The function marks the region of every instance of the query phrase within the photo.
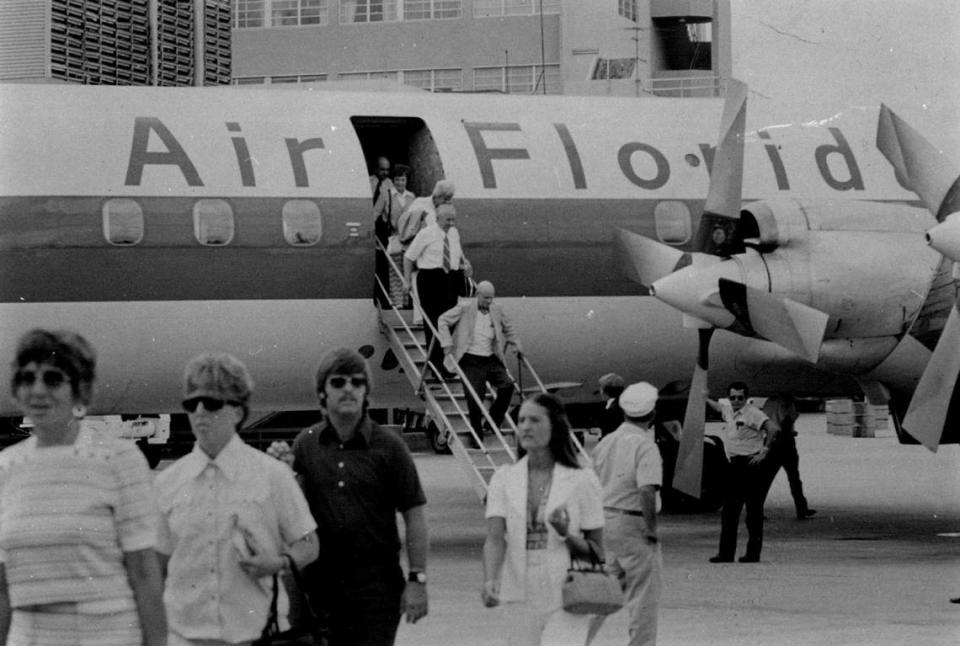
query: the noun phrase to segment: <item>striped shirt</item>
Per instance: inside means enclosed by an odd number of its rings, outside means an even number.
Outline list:
[[[69,602],[101,602],[101,608],[128,606],[133,596],[123,561],[123,553],[155,547],[157,536],[158,511],[149,469],[140,450],[131,442],[81,428],[73,445],[38,447],[34,436],[0,452],[0,559],[4,564],[12,607]]]

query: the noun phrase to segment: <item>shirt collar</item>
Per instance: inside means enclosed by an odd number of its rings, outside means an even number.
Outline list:
[[[347,442],[353,442],[362,441],[364,446],[369,446],[372,430],[372,426],[368,417],[364,415],[358,424],[355,435]],[[320,441],[332,443],[341,443],[338,433],[328,421],[324,421],[319,430]]]
[[[186,475],[189,479],[196,479],[206,468],[211,463],[221,470],[229,480],[234,481],[243,476],[243,451],[244,443],[235,433],[213,460],[200,448],[199,443],[195,443],[192,452],[187,456]]]

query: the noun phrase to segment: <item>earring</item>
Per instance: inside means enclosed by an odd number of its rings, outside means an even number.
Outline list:
[[[87,410],[86,406],[82,404],[78,404],[74,406],[72,411],[74,418],[78,419],[82,419],[86,416]]]

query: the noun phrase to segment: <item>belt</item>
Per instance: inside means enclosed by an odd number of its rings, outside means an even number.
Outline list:
[[[617,514],[632,516],[642,517],[643,515],[642,511],[624,509],[613,507],[606,506],[602,509],[606,512]]]

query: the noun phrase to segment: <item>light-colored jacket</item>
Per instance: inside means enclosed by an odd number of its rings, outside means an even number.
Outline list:
[[[441,315],[438,321],[438,342],[445,349],[453,345],[455,358],[458,362],[472,343],[478,311],[476,299],[462,302]],[[523,351],[515,328],[501,306],[496,303],[491,303],[489,311],[495,334],[494,353],[505,364],[505,352],[507,344],[512,344],[519,353]],[[455,326],[452,337],[450,329]]]
[[[503,602],[525,600],[528,463],[526,456],[514,464],[500,467],[490,481],[485,517],[504,517],[506,522],[506,553],[502,572],[500,597]],[[556,509],[564,505],[569,515],[569,533],[579,534],[582,530],[601,529],[604,524],[600,482],[591,468],[574,469],[558,463],[554,467],[552,481],[546,507],[546,518]],[[552,597],[556,607],[560,606],[562,595],[562,583],[570,564],[569,547],[548,522],[548,534],[546,550],[553,585],[544,592]]]

